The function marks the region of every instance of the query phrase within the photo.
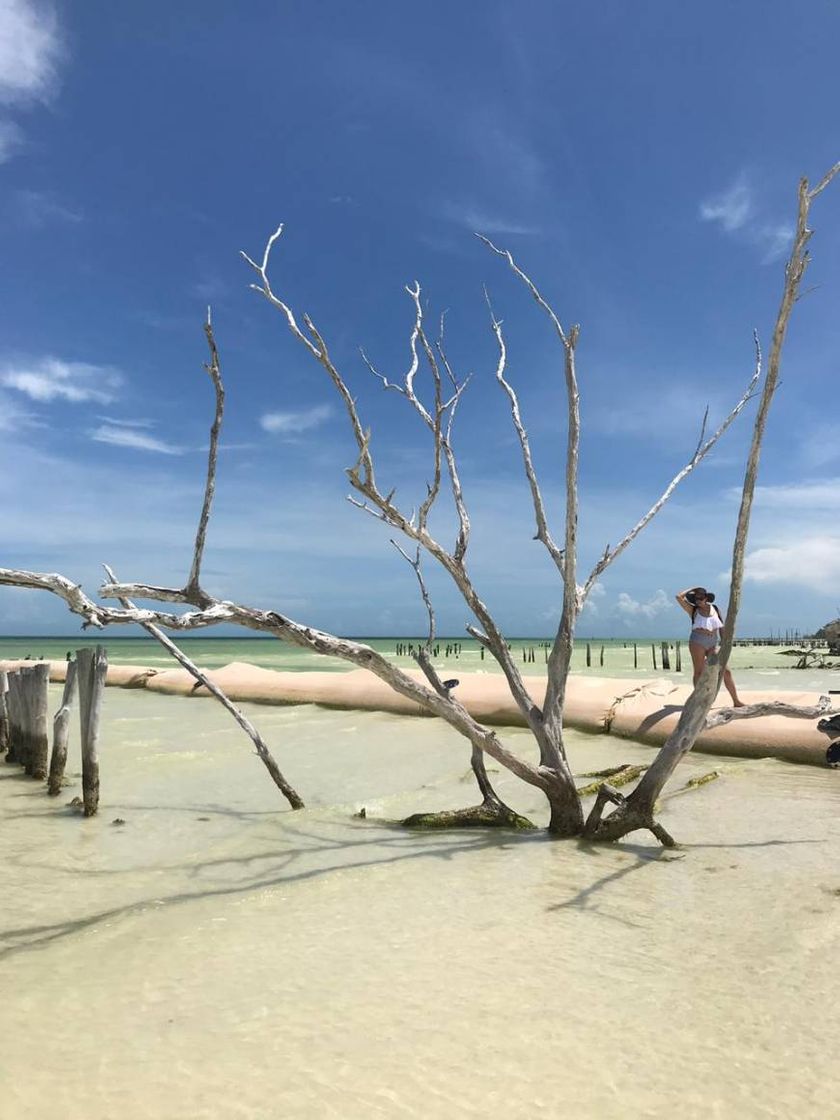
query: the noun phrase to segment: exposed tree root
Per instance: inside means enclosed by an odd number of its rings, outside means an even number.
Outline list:
[[[598,791],[596,801],[586,823],[584,834],[586,839],[602,842],[618,841],[631,832],[639,830],[649,830],[664,847],[671,848],[676,847],[676,842],[663,826],[654,819],[651,812],[636,806],[609,784],[604,783]],[[618,806],[609,816],[602,819],[603,811],[608,801]]]
[[[400,822],[403,827],[428,830],[438,830],[458,828],[507,828],[517,830],[528,830],[537,828],[532,822],[498,801],[486,801],[479,805],[460,809],[426,813],[413,814]]]
[[[614,788],[625,785],[636,779],[646,770],[648,766],[639,766],[626,764],[619,767],[608,769],[597,774],[598,779],[583,787],[578,787],[577,793],[581,798],[597,794],[609,777],[613,780],[609,783]]]

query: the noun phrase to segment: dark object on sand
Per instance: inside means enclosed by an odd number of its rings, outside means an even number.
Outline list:
[[[817,724],[817,730],[827,734],[835,735],[840,734],[840,714],[836,714],[830,717],[821,719]]]
[[[826,760],[828,767],[836,769],[840,769],[840,739],[830,744],[826,751]]]
[[[446,690],[450,690],[458,686],[460,682],[458,679],[450,679],[443,682],[443,686]]]

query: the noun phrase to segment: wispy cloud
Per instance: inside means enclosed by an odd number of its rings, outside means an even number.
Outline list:
[[[60,400],[75,403],[90,401],[109,403],[115,398],[116,392],[122,382],[122,376],[113,368],[77,362],[65,362],[49,356],[33,364],[8,366],[0,375],[0,384],[24,394],[34,401],[45,403]]]
[[[0,119],[0,164],[10,159],[21,144],[23,136],[19,127],[13,122],[9,120]]]
[[[141,427],[135,427],[126,422],[121,422],[117,424],[102,424],[91,433],[91,439],[97,442],[149,452],[168,455],[182,455],[184,449],[157,438]]]
[[[467,202],[447,201],[442,204],[441,213],[446,220],[475,232],[515,235],[537,235],[540,231],[538,226],[519,220],[512,215],[483,208]]]
[[[758,247],[763,250],[762,264],[770,264],[786,255],[790,247],[795,231],[792,225],[784,223],[763,226],[752,231],[752,237]]]
[[[643,601],[635,599],[626,592],[619,593],[615,609],[619,616],[629,623],[640,618],[651,619],[673,607],[672,600],[663,589],[658,589],[650,599]]]
[[[781,511],[792,511],[797,514],[816,513],[831,513],[835,515],[840,511],[840,478],[816,480],[782,485],[757,486],[755,494],[756,504],[764,509],[770,509],[777,513]],[[733,487],[726,490],[726,497],[733,502],[740,501],[742,490],[738,487]]]
[[[788,249],[794,232],[790,224],[761,218],[755,192],[743,171],[727,189],[700,202],[699,213],[701,220],[718,224],[723,231],[755,246],[761,252],[761,263],[770,264],[784,256]]]
[[[802,587],[826,594],[835,593],[840,585],[840,536],[819,535],[800,539],[781,546],[760,548],[748,554],[745,560],[745,580],[759,584],[783,584]]]
[[[38,422],[35,416],[27,410],[20,407],[18,403],[10,398],[8,394],[0,393],[0,432],[7,433],[13,433],[25,427],[36,426]]]
[[[700,203],[700,216],[702,220],[718,223],[726,231],[731,233],[742,228],[752,216],[754,207],[752,191],[742,174],[725,190]]]
[[[13,204],[18,219],[32,228],[39,228],[52,223],[77,224],[84,220],[82,213],[61,201],[53,192],[49,192],[23,189],[15,193]]]
[[[606,590],[604,586],[600,581],[596,581],[591,588],[588,596],[582,607],[582,611],[587,613],[591,616],[597,616],[599,613],[599,604],[606,596]]]
[[[62,44],[55,12],[52,5],[44,2],[36,3],[31,0],[3,0],[0,4],[0,102],[10,104],[47,100],[54,86],[57,64],[62,52]]]
[[[264,414],[260,419],[260,425],[266,431],[274,434],[287,435],[294,435],[311,430],[321,425],[332,416],[332,407],[328,405],[319,405],[304,411],[274,412]]]

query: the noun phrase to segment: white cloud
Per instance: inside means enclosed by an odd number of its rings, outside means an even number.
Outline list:
[[[733,232],[743,227],[751,217],[753,210],[752,192],[742,174],[724,191],[708,199],[700,204],[700,216],[702,220],[716,222],[727,232]]]
[[[168,443],[153,436],[146,431],[134,427],[125,421],[118,425],[104,424],[91,433],[91,438],[95,441],[128,448],[169,455],[178,455],[183,453],[183,448]]]
[[[0,0],[0,103],[19,104],[35,101],[46,101],[54,87],[57,62],[63,50],[54,9],[50,4],[31,0]]]
[[[599,615],[599,601],[604,599],[606,595],[606,590],[602,582],[596,581],[590,590],[589,594],[582,607],[582,611],[586,611],[589,615],[594,616]]]
[[[538,226],[520,221],[508,214],[493,212],[469,203],[451,201],[443,203],[442,212],[445,219],[475,232],[488,234],[535,235],[541,231]]]
[[[83,214],[60,201],[56,195],[50,192],[23,189],[16,193],[14,205],[17,217],[28,226],[38,229],[49,223],[60,222],[58,223],[77,224],[83,220]]]
[[[754,192],[742,172],[729,188],[701,203],[699,209],[699,215],[702,220],[716,223],[727,233],[735,235],[742,241],[751,243],[761,251],[761,264],[770,264],[787,254],[795,229],[789,223],[762,220],[757,213]]]
[[[332,414],[332,408],[328,405],[322,405],[298,412],[276,412],[264,414],[260,419],[260,425],[267,432],[285,435],[295,435],[312,429],[320,425],[330,418]]]
[[[621,592],[618,597],[616,608],[617,612],[628,622],[641,617],[652,619],[664,611],[672,609],[673,604],[671,599],[663,589],[658,589],[652,598],[644,602],[634,599],[627,592]]]
[[[792,225],[785,223],[764,226],[755,230],[753,235],[756,242],[763,250],[762,263],[769,264],[774,262],[787,254],[791,244],[795,231]]]
[[[748,554],[745,561],[745,580],[760,584],[784,584],[793,585],[828,594],[836,592],[840,586],[840,536],[815,536],[804,538],[783,546],[760,548]]]
[[[23,428],[34,426],[36,421],[33,415],[21,407],[7,395],[0,393],[0,432],[13,433]]]
[[[9,120],[0,119],[0,164],[10,159],[22,141],[22,132],[15,123]]]
[[[75,403],[90,401],[108,403],[114,399],[116,390],[122,383],[122,376],[112,368],[77,362],[64,362],[58,359],[47,357],[32,365],[9,367],[0,375],[0,384],[23,393],[35,401],[47,403],[57,399]]]
[[[773,486],[757,486],[755,496],[756,504],[764,508],[772,509],[774,513],[784,510],[801,514],[809,511],[823,513],[840,513],[840,477],[815,481]],[[732,501],[741,502],[741,487],[733,487],[726,490],[726,497]]]

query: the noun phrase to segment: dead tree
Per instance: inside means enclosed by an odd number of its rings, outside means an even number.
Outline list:
[[[511,254],[481,237],[486,246],[504,259],[547,317],[559,342],[567,400],[566,505],[562,544],[551,533],[529,441],[515,389],[506,377],[507,353],[501,322],[490,308],[490,320],[498,351],[496,379],[508,398],[530,492],[538,540],[545,547],[563,583],[563,603],[559,625],[548,657],[546,697],[542,708],[533,702],[503,635],[469,576],[465,560],[470,541],[470,521],[452,445],[453,420],[468,382],[456,379],[441,337],[433,345],[427,334],[419,284],[406,288],[415,308],[408,372],[392,383],[364,359],[386,388],[400,393],[432,436],[433,470],[421,508],[409,513],[397,505],[394,490],[382,487],[376,477],[370,431],[364,427],[354,395],[334,362],[324,337],[307,314],[298,319],[291,307],[273,291],[268,274],[271,252],[282,232],[282,225],[269,239],[260,264],[243,254],[258,278],[252,287],[282,314],[292,335],[323,369],[344,404],[356,446],[357,460],[346,473],[357,496],[349,500],[402,535],[415,547],[415,560],[409,560],[419,577],[421,554],[438,563],[455,585],[476,622],[466,628],[498,662],[536,744],[538,759],[532,762],[513,753],[494,732],[473,719],[432,666],[428,652],[432,640],[416,655],[428,684],[417,681],[369,647],[306,626],[280,614],[213,598],[200,585],[200,559],[211,511],[215,476],[214,438],[192,572],[182,589],[111,581],[100,589],[101,597],[120,601],[120,609],[95,604],[76,584],[60,575],[0,569],[0,583],[48,590],[58,595],[91,626],[127,623],[186,632],[225,622],[266,633],[312,651],[339,657],[375,673],[396,691],[445,721],[470,741],[487,823],[501,823],[510,811],[493,792],[480,757],[486,753],[522,780],[543,792],[549,804],[549,831],[560,838],[586,834],[596,839],[612,839],[638,828],[650,828],[663,843],[671,842],[667,832],[653,820],[654,796],[703,728],[731,647],[739,597],[749,514],[767,411],[777,381],[785,330],[807,262],[807,215],[811,203],[840,169],[839,164],[812,190],[801,184],[798,231],[790,261],[748,466],[733,565],[732,595],[720,658],[710,662],[684,712],[678,728],[633,793],[626,800],[606,783],[587,822],[569,764],[563,737],[563,710],[576,621],[594,583],[660,511],[680,482],[697,467],[754,395],[761,377],[761,354],[757,338],[755,368],[748,386],[719,428],[707,436],[705,416],[695,451],[653,505],[614,547],[609,545],[582,584],[577,581],[578,473],[580,422],[576,361],[579,325],[566,326]],[[446,479],[459,524],[453,547],[447,547],[430,532],[429,517]],[[427,406],[415,385],[422,362],[431,378],[433,403]],[[134,599],[192,607],[181,614],[132,606]],[[219,381],[214,432],[217,440],[224,403]],[[444,823],[462,823],[465,811],[454,810]],[[607,799],[619,805],[611,816],[602,818]],[[216,350],[208,321],[211,352]],[[429,601],[420,576],[421,595]],[[792,709],[785,714],[810,714]]]
[[[592,838],[614,840],[640,828],[659,829],[663,843],[673,842],[653,820],[654,808],[664,786],[681,760],[692,748],[698,735],[705,727],[718,725],[718,717],[709,718],[709,711],[719,689],[732,646],[742,590],[745,552],[762,445],[769,410],[778,385],[783,345],[792,310],[800,295],[801,283],[810,261],[808,246],[813,231],[807,226],[811,204],[840,171],[839,162],[812,189],[805,178],[799,184],[797,220],[793,244],[785,270],[785,282],[772,340],[767,372],[754,425],[752,439],[746,467],[732,558],[729,601],[719,654],[709,656],[700,680],[684,707],[677,726],[634,791],[626,798],[608,787],[602,787],[586,826],[586,834]],[[767,713],[763,704],[734,710],[730,718],[746,718]],[[617,806],[607,818],[602,817],[604,807],[608,800]]]

